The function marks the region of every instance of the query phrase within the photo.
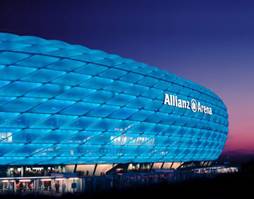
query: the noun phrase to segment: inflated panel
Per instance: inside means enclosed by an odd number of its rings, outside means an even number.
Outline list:
[[[228,117],[226,107],[219,97],[209,90],[199,85],[148,65],[97,50],[93,50],[77,45],[72,45],[59,41],[50,41],[35,37],[0,33],[0,164],[4,165],[9,164],[15,165],[22,164],[73,164],[147,162],[177,162],[211,160],[218,158],[224,146],[228,130]]]

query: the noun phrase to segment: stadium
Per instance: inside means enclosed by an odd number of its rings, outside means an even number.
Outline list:
[[[70,189],[77,188],[73,184],[74,180],[80,181],[76,174],[84,176],[104,175],[121,170],[160,169],[173,169],[192,162],[203,164],[216,160],[222,152],[228,134],[228,116],[226,107],[222,100],[214,93],[208,89],[195,83],[149,65],[98,50],[93,50],[80,45],[73,45],[60,41],[44,39],[32,36],[22,36],[6,33],[0,33],[0,162],[3,187],[12,184],[10,189],[16,189],[19,183],[27,185],[38,180],[42,183],[52,184],[59,178],[66,180],[67,188],[70,179]]]

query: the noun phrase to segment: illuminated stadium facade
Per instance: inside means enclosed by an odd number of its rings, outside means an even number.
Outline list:
[[[0,33],[0,40],[0,165],[77,165],[143,163],[154,163],[208,161],[217,159],[222,151],[228,134],[228,117],[226,107],[220,98],[209,90],[197,84],[151,66],[115,55],[77,45],[72,45],[59,41],[50,41],[35,37]]]

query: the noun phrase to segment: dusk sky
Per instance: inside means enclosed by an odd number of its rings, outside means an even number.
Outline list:
[[[70,43],[81,44],[94,49],[99,49],[150,64],[196,82],[216,92],[224,101],[228,108],[230,125],[229,136],[226,146],[226,150],[243,150],[254,151],[254,46],[254,1],[231,1],[217,0],[184,1],[178,0],[174,1],[134,0],[123,1],[119,0],[63,1],[20,1],[0,1],[0,32],[6,32],[24,35],[34,35],[49,39],[63,40]]]

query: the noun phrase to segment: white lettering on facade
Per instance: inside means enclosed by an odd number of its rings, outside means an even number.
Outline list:
[[[118,145],[124,145],[128,143],[128,144],[133,145],[154,145],[155,139],[153,138],[151,138],[143,136],[134,137],[130,136],[123,135],[119,136],[111,136],[110,138],[113,144]]]
[[[206,114],[212,115],[212,108],[204,105],[200,102],[195,99],[188,100],[179,98],[177,95],[168,94],[166,93],[164,97],[164,102],[162,103],[169,106],[173,106],[178,108],[189,109],[193,111],[191,112],[198,112]]]

